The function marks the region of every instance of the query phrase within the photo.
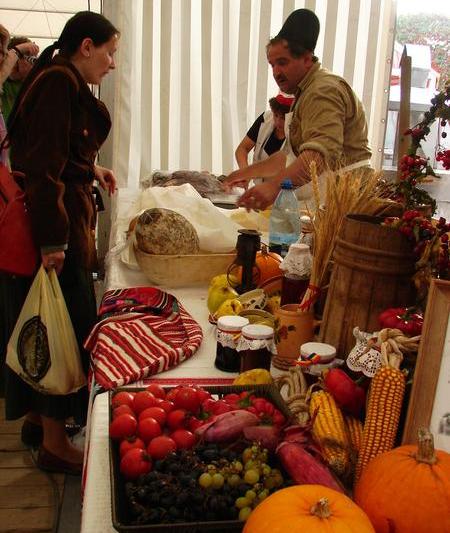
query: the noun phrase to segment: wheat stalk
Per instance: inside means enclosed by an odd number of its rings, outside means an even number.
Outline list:
[[[309,287],[304,296],[300,305],[300,311],[309,311],[319,296],[321,291],[326,284],[336,239],[346,215],[350,213],[359,214],[375,215],[387,209],[392,203],[385,200],[386,190],[380,183],[381,173],[377,172],[368,173],[366,169],[356,169],[352,171],[336,171],[326,170],[326,192],[325,209],[320,208],[319,179],[315,162],[311,162],[310,171],[314,201],[316,209],[314,216],[310,213],[314,237],[313,260]]]

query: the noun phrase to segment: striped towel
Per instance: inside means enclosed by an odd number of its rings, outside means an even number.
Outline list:
[[[106,389],[122,386],[174,367],[192,356],[201,344],[203,336],[201,326],[194,320],[173,295],[152,287],[139,287],[109,291],[105,293],[99,311],[102,320],[94,327],[85,343],[85,348],[91,352],[93,370],[96,382]]]

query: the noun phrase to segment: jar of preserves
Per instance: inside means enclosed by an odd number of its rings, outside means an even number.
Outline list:
[[[243,327],[241,333],[238,343],[237,348],[240,358],[240,372],[244,372],[252,369],[259,368],[270,370],[273,347],[273,337],[274,331],[272,327],[260,324],[250,324]]]
[[[217,322],[216,338],[217,342],[215,365],[218,369],[227,372],[239,372],[240,366],[240,358],[236,348],[243,327],[249,324],[248,318],[232,315],[226,315],[219,318]]]

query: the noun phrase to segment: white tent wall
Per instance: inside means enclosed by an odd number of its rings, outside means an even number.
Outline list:
[[[306,7],[315,11],[322,24],[316,52],[323,65],[346,78],[363,101],[367,112],[370,141],[374,154],[372,162],[376,168],[381,166],[395,21],[395,0],[103,0],[103,12],[120,30],[122,35],[117,60],[118,70],[103,83],[101,94],[113,116],[113,132],[102,152],[102,162],[113,166],[120,186],[138,187],[140,179],[155,169],[174,170],[180,169],[207,170],[217,174],[226,174],[235,168],[234,149],[255,119],[267,106],[267,100],[278,92],[266,60],[265,47],[270,36],[274,36],[289,13],[296,8]]]

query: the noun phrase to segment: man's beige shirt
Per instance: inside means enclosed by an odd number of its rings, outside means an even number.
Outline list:
[[[290,140],[293,151],[297,157],[303,150],[314,150],[321,153],[332,168],[338,165],[348,165],[361,161],[370,159],[371,155],[367,137],[368,129],[363,105],[347,82],[342,78],[321,67],[318,61],[299,84],[290,128]]]

